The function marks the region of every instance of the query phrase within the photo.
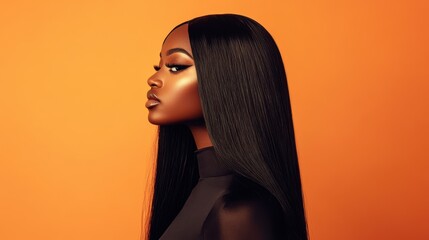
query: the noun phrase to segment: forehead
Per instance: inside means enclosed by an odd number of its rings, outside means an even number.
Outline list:
[[[169,34],[164,43],[162,47],[162,52],[161,50],[162,55],[165,55],[166,51],[173,48],[182,48],[186,50],[190,53],[192,52],[191,49],[189,37],[188,32],[188,24],[184,24],[179,27],[175,29]]]

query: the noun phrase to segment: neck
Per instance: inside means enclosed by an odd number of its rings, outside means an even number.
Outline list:
[[[213,145],[208,134],[207,128],[206,127],[204,123],[200,123],[202,124],[196,124],[188,125],[189,128],[192,133],[197,149],[200,149],[206,147],[213,146]]]

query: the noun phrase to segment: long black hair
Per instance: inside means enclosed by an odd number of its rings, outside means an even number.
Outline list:
[[[256,21],[244,16],[233,14],[214,14],[195,18],[176,27],[188,23],[188,31],[198,79],[198,87],[205,124],[210,138],[221,163],[234,170],[238,176],[247,179],[268,191],[283,209],[285,239],[308,239],[307,228],[299,167],[294,132],[291,107],[285,70],[280,52],[274,40],[267,30]],[[198,167],[194,152],[196,147],[192,134],[186,125],[160,125],[158,131],[159,135],[154,186],[148,235],[149,240],[159,239],[181,209],[198,180]]]

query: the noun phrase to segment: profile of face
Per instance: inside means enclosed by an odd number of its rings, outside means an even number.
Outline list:
[[[155,125],[188,124],[201,121],[203,117],[198,89],[197,75],[188,34],[188,24],[183,24],[172,31],[165,40],[162,46],[159,65],[154,67],[156,71],[147,81],[148,85],[152,88],[147,93],[148,100],[145,106],[149,109],[148,121]]]

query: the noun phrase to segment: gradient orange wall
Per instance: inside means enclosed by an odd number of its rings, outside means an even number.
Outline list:
[[[95,1],[22,1],[0,2],[0,240],[26,239],[79,240],[138,240],[144,201],[148,196],[148,174],[153,163],[153,143],[156,128],[147,122],[147,111],[144,105],[148,88],[146,81],[158,59],[158,54],[165,35],[178,23],[203,14],[232,12],[250,16],[265,26],[275,38],[283,54],[289,82],[310,235],[313,240],[412,239],[428,239],[429,212],[428,96],[428,5],[421,1],[323,1],[259,1],[239,0],[203,1]]]

